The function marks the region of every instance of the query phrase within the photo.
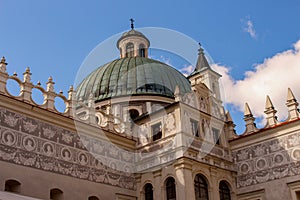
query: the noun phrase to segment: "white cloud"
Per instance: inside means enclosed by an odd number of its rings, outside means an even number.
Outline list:
[[[246,17],[248,18],[241,20],[244,24],[245,27],[243,29],[245,32],[249,33],[250,36],[255,39],[256,37],[257,39],[256,29],[255,31],[253,23],[250,18],[250,17]]]
[[[164,57],[166,56],[161,55],[158,60],[160,60],[162,62],[167,64],[168,65],[173,65],[171,63],[171,59],[168,57]]]
[[[194,68],[194,66],[190,65],[188,66],[186,66],[178,70],[183,73],[183,75],[187,77],[189,75],[193,72]]]
[[[254,71],[247,71],[245,74],[245,78],[241,80],[234,80],[230,75],[230,69],[224,66],[218,65],[211,66],[218,72],[222,74],[221,83],[224,89],[225,99],[222,101],[235,105],[239,110],[243,111],[245,102],[248,102],[253,114],[257,117],[264,117],[264,110],[266,98],[266,95],[269,95],[274,105],[278,112],[277,115],[280,120],[284,120],[287,116],[287,109],[285,105],[288,87],[290,87],[296,97],[300,98],[300,92],[299,88],[300,84],[300,80],[299,76],[300,72],[300,40],[294,44],[294,48],[277,54],[270,58],[265,59],[263,63],[256,65]]]

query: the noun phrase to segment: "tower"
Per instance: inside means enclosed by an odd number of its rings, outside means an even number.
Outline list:
[[[214,71],[209,64],[205,55],[204,50],[200,45],[197,62],[194,72],[191,73],[188,77],[191,82],[192,86],[196,85],[200,83],[204,83],[213,94],[213,95],[216,99],[221,101],[221,97],[219,83],[219,79],[221,75]]]

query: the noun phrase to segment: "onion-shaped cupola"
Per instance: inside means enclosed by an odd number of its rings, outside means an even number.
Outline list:
[[[120,51],[120,58],[139,57],[143,57],[147,58],[148,56],[148,49],[150,45],[150,41],[147,39],[145,35],[138,31],[134,29],[134,20],[130,18],[131,24],[131,30],[127,32],[125,32],[117,42],[117,47]]]

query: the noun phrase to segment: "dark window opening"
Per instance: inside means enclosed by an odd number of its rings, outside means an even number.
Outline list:
[[[5,183],[5,191],[10,192],[16,193],[20,193],[21,185],[21,183],[15,180],[7,180]]]
[[[221,181],[219,185],[219,188],[220,200],[231,200],[230,194],[230,190],[227,183],[225,181]]]
[[[145,186],[144,193],[145,191],[145,200],[153,200],[153,186],[149,183],[148,182]]]
[[[162,138],[162,134],[161,123],[158,123],[152,126],[152,141],[155,141]]]
[[[88,197],[88,200],[99,200],[99,198],[95,196],[92,196]]]
[[[212,128],[213,135],[214,139],[214,143],[220,145],[220,131],[218,129]]]
[[[194,181],[195,195],[195,199],[198,200],[207,200],[209,199],[208,192],[208,187],[207,183],[205,179],[202,175],[198,174],[197,174]]]
[[[133,121],[139,116],[139,112],[135,109],[130,109],[129,112],[129,116],[130,114],[131,121]]]
[[[191,119],[190,118],[191,128],[192,134],[197,137],[199,137],[199,126],[198,128],[199,124],[198,126],[198,121]]]
[[[296,191],[296,199],[299,200],[300,200],[300,191]]]
[[[166,190],[167,200],[176,200],[176,187],[174,178],[170,177],[169,177],[166,182]]]
[[[50,199],[53,200],[63,200],[63,193],[60,189],[54,188],[56,189],[51,189],[50,192]]]
[[[139,47],[139,53],[140,57],[146,57],[146,50],[144,45],[142,43]]]
[[[141,49],[140,50],[140,56],[142,57],[146,57],[145,53],[145,49],[143,48]]]

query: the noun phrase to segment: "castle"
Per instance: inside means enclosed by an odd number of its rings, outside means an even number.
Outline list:
[[[219,81],[220,75],[212,69],[205,56],[204,51],[200,46],[196,68],[187,78],[167,64],[148,58],[149,41],[145,35],[133,28],[124,33],[117,42],[117,46],[120,51],[120,58],[103,65],[86,77],[76,89],[71,86],[67,96],[55,92],[53,79],[50,77],[45,88],[31,82],[31,73],[28,67],[23,74],[23,79],[7,73],[7,63],[3,56],[0,66],[0,199],[105,200],[208,200],[270,200],[283,199],[300,200],[300,124],[297,100],[289,88],[286,103],[289,116],[284,122],[277,121],[276,111],[268,95],[265,108],[266,124],[264,128],[258,129],[249,105],[245,104],[244,120],[246,125],[244,134],[238,135],[234,131],[235,126],[229,112],[225,112],[221,99]],[[20,88],[19,96],[12,96],[7,88],[7,80],[16,81]],[[42,104],[36,103],[32,97],[33,90],[40,92],[44,100]],[[54,106],[57,99],[61,99],[66,105],[62,113]]]

